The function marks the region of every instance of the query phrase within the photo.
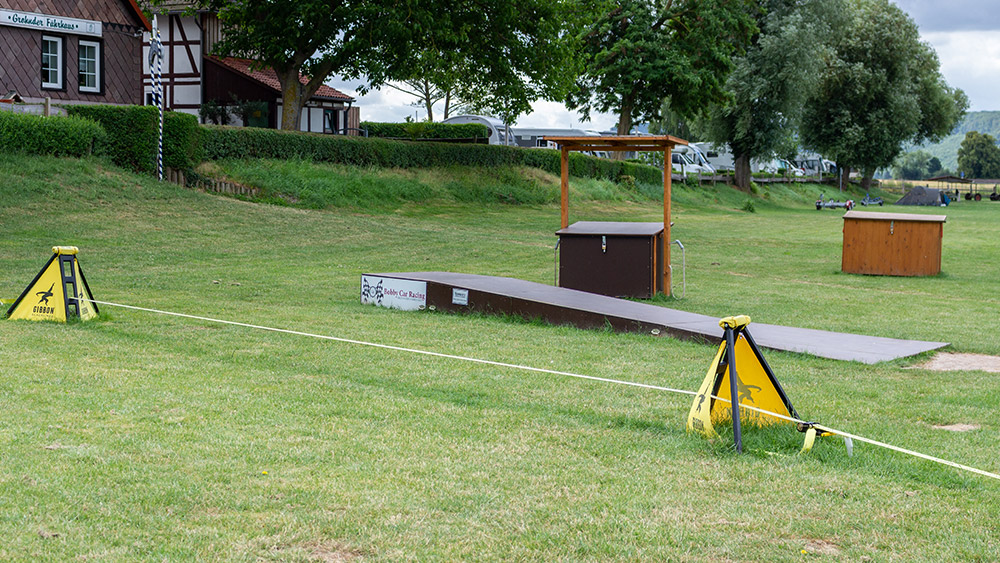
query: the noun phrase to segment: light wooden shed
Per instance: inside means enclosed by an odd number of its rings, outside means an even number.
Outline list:
[[[848,273],[902,276],[928,276],[938,274],[941,270],[943,227],[947,216],[941,215],[867,212],[851,210],[844,215],[843,234],[842,271]]]

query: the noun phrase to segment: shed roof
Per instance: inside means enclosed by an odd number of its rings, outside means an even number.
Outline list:
[[[852,210],[844,214],[843,219],[895,221],[934,222],[938,222],[942,223],[946,221],[946,215],[931,215],[883,212],[868,212]]]
[[[928,178],[927,181],[938,181],[960,183],[972,183],[973,180],[952,175],[941,176],[932,178]]]
[[[570,150],[591,151],[658,151],[678,145],[687,145],[688,141],[668,135],[587,136],[551,136],[545,135],[544,140],[554,142],[561,146]]]

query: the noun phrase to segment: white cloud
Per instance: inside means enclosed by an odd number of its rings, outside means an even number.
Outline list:
[[[998,5],[997,0],[949,0],[945,2],[938,0],[895,0],[895,4],[912,18],[919,27],[922,33],[927,32],[969,30],[1000,30],[1000,23],[996,16]]]
[[[969,96],[971,104],[970,111],[996,110],[1000,108],[1000,40],[1000,34],[984,31],[971,31],[967,32],[936,32],[923,34],[922,38],[928,42],[935,48],[941,63],[941,72],[950,86],[961,88]]]

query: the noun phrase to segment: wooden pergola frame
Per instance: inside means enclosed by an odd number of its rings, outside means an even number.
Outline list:
[[[664,293],[670,295],[670,258],[671,236],[670,232],[671,194],[671,149],[677,145],[687,145],[688,141],[668,135],[653,136],[545,136],[544,140],[556,143],[561,148],[561,229],[569,227],[569,218],[568,205],[569,201],[568,158],[570,151],[610,151],[621,152],[630,151],[645,152],[662,151],[664,155],[663,184],[664,194],[664,211],[663,215],[664,235]]]

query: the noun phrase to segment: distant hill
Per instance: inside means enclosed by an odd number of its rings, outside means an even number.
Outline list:
[[[980,111],[976,112],[969,112],[956,128],[953,133],[938,143],[925,145],[911,148],[906,152],[912,152],[916,150],[923,150],[939,158],[944,168],[954,172],[957,168],[957,152],[967,132],[974,131],[991,135],[995,138],[1000,139],[1000,111]]]

